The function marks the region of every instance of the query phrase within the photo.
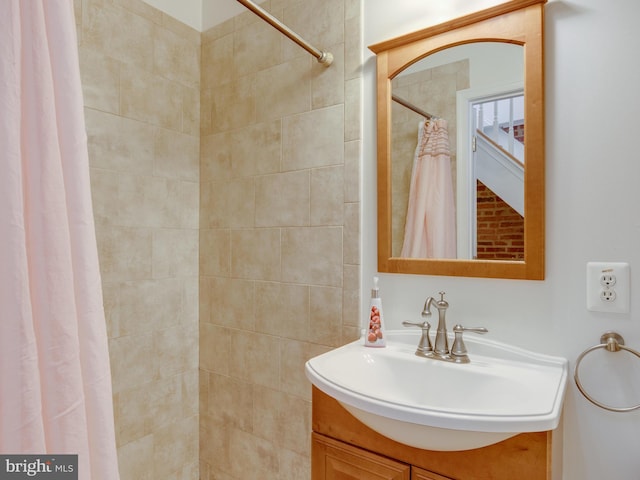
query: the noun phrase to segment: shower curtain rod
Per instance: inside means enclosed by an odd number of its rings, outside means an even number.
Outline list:
[[[398,96],[392,93],[392,100],[422,116],[428,119],[433,119],[435,116],[415,106],[409,102]]]
[[[259,6],[248,0],[237,0],[237,1],[285,35],[315,57],[317,58],[318,62],[327,67],[333,62],[333,55],[329,52],[319,50],[311,45],[269,13]]]

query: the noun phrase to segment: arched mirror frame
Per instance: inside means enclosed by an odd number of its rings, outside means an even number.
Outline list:
[[[379,272],[540,280],[544,279],[545,203],[544,114],[544,58],[543,54],[544,0],[513,0],[503,4],[368,47],[377,55],[377,128],[378,222],[378,268]],[[443,49],[471,42],[503,42],[522,45],[524,52],[525,127],[526,131],[525,154],[526,164],[524,181],[525,211],[525,261],[403,258],[392,256],[391,159],[391,80],[407,67],[427,56]]]

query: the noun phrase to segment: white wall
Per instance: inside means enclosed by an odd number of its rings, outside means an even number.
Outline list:
[[[247,10],[243,5],[234,0],[202,0],[202,32],[206,31],[214,26],[219,24]],[[263,0],[254,1],[254,3],[260,4]]]
[[[178,1],[174,0],[142,0],[145,2],[199,31],[202,31],[202,18],[203,0],[182,0]]]
[[[246,8],[235,0],[142,0],[145,2],[199,31],[203,32],[214,26],[219,24],[246,10]],[[254,2],[260,4],[260,0]]]
[[[637,145],[640,107],[640,64],[637,60],[640,32],[637,27],[640,5],[636,0],[605,2],[598,0],[550,0],[546,5],[546,72],[547,248],[545,281],[527,281],[382,274],[380,282],[388,328],[400,328],[401,320],[417,320],[425,298],[444,289],[450,303],[449,322],[487,326],[490,337],[526,348],[569,358],[572,372],[576,357],[586,348],[597,343],[602,332],[614,329],[623,335],[629,347],[640,349],[640,306],[634,301],[640,287],[640,162]],[[640,412],[621,414],[611,413],[591,405],[580,395],[571,379],[565,403],[564,428],[564,480],[637,479],[640,474]],[[364,0],[364,45],[368,45],[500,3],[496,0],[461,0],[445,2],[438,0]],[[364,56],[363,286],[363,311],[367,311],[370,279],[376,272],[375,58],[365,47]],[[623,352],[614,355],[599,349],[584,371],[585,383],[603,403],[640,404],[640,360]],[[587,261],[625,261],[631,265],[631,314],[605,314],[586,311],[585,272]],[[599,371],[603,377],[631,385],[624,392],[608,391],[604,378],[596,378],[598,360],[604,364]]]

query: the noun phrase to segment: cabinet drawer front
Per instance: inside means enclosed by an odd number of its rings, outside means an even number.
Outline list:
[[[422,469],[417,467],[412,467],[412,473],[411,480],[452,480],[451,478],[442,476]]]
[[[312,480],[410,480],[410,466],[331,439],[313,432],[312,443]]]

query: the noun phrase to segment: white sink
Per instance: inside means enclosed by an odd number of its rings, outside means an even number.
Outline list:
[[[491,445],[520,433],[553,430],[559,425],[568,373],[567,359],[539,354],[468,334],[465,338],[471,363],[457,364],[414,356],[420,334],[403,331],[388,331],[386,348],[364,347],[362,339],[308,360],[305,367],[307,378],[320,390],[334,398],[361,422],[385,436],[404,444],[424,449],[444,451],[465,450]]]

